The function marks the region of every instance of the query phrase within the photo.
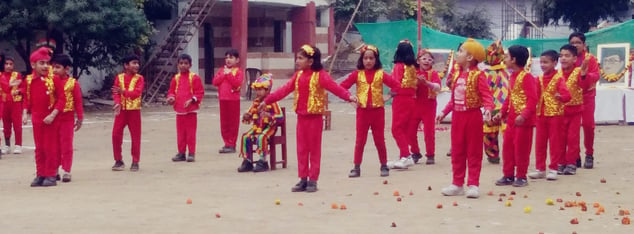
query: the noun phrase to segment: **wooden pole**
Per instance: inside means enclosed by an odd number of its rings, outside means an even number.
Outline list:
[[[417,10],[418,14],[417,18],[418,28],[417,48],[419,50],[421,49],[422,45],[422,37],[421,28],[422,24],[421,15],[421,0],[418,0],[418,6]]]

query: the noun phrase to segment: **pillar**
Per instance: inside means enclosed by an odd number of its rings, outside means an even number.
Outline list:
[[[232,39],[231,46],[237,50],[238,50],[240,57],[240,67],[243,72],[246,67],[247,57],[247,41],[248,33],[247,35],[248,23],[248,0],[232,0],[232,14],[231,37]]]
[[[306,44],[315,45],[316,41],[316,8],[315,3],[311,1],[303,8],[299,8],[295,9],[291,12],[292,26],[292,48],[293,52],[298,51],[302,45]]]

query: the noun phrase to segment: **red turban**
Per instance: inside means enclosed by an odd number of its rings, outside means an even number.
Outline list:
[[[32,52],[30,56],[30,62],[33,63],[43,60],[50,61],[51,57],[51,51],[49,48],[45,47],[40,47],[40,48]]]

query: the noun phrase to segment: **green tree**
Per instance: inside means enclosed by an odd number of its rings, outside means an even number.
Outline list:
[[[477,8],[472,11],[465,14],[459,14],[450,18],[446,20],[447,28],[444,30],[449,33],[466,37],[488,39],[493,39],[494,35],[491,30],[492,22],[487,18],[487,14],[485,9],[477,9]]]
[[[594,0],[534,0],[534,9],[538,16],[541,16],[541,21],[545,24],[557,25],[560,21],[565,23],[569,23],[569,28],[575,31],[587,33],[591,27],[597,25],[598,21],[611,19],[619,21],[618,15],[623,12],[628,10],[630,5],[630,0],[604,0],[600,1]]]
[[[132,1],[126,0],[93,0],[89,3],[81,0],[51,0],[47,1],[33,0],[13,0],[0,2],[0,14],[7,16],[0,18],[0,37],[12,43],[19,54],[27,65],[31,45],[38,35],[44,34],[48,37],[55,38],[58,43],[57,50],[65,50],[73,59],[73,76],[78,77],[88,72],[89,66],[107,70],[114,68],[121,55],[138,51],[140,47],[148,43],[152,28],[144,14],[141,0]]]
[[[381,16],[385,17],[389,20],[393,20],[416,19],[417,15],[417,0],[363,0],[354,22],[376,22]],[[450,7],[453,3],[453,0],[423,0],[421,6],[422,23],[428,27],[435,28],[439,28],[438,19],[450,14]],[[350,19],[355,8],[360,0],[336,0],[333,4],[337,24],[342,24],[345,26]]]

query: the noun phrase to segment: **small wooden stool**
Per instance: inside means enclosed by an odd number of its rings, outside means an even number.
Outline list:
[[[269,153],[270,169],[275,170],[277,164],[282,164],[282,168],[287,168],[287,157],[286,134],[286,110],[284,106],[281,109],[283,116],[283,120],[275,123],[276,127],[275,135],[271,136],[269,140]],[[281,156],[283,158],[279,161],[276,160],[276,145],[281,145]]]
[[[330,110],[326,110],[324,113],[324,130],[331,130],[331,112]]]

